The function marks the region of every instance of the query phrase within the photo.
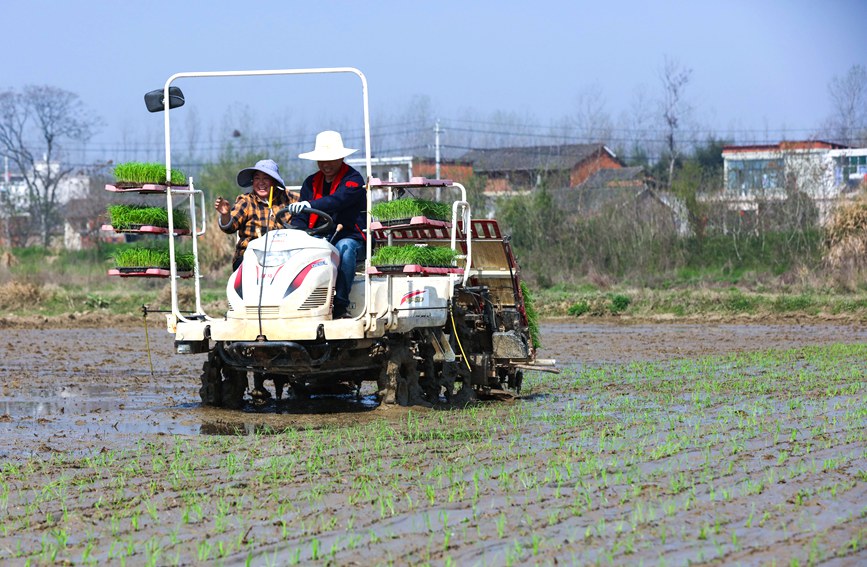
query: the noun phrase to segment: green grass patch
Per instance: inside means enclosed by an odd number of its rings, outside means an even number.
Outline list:
[[[168,214],[166,208],[134,204],[109,205],[108,212],[111,224],[116,229],[129,229],[147,226],[168,227]],[[188,230],[190,226],[190,219],[187,211],[176,208],[173,211],[174,228]]]
[[[114,174],[117,182],[142,184],[146,183],[163,184],[166,182],[166,168],[164,164],[148,162],[127,162],[116,165],[114,169]],[[170,185],[185,185],[187,182],[185,174],[181,170],[171,169]]]
[[[170,269],[170,258],[168,248],[159,246],[134,246],[117,250],[112,257],[116,267],[123,268],[132,268],[155,267],[166,269]],[[176,268],[180,271],[188,271],[193,269],[195,259],[191,253],[175,252]]]
[[[805,295],[792,296],[790,295],[782,295],[777,297],[773,304],[774,310],[780,312],[808,312],[812,310],[813,306],[813,302],[811,298]]]
[[[756,298],[750,297],[745,295],[738,290],[733,290],[730,295],[724,299],[725,310],[736,313],[748,313],[756,311],[758,301]]]
[[[631,302],[631,300],[629,296],[622,294],[611,293],[613,294],[609,294],[610,306],[610,310],[612,314],[616,314],[624,312],[629,306]]]
[[[401,246],[383,246],[378,248],[371,259],[371,264],[375,266],[408,265],[418,265],[434,267],[450,267],[454,265],[456,253],[451,248],[440,246],[425,246],[403,245]]]
[[[375,218],[381,221],[391,221],[404,219],[408,219],[418,216],[423,216],[429,219],[443,220],[447,220],[451,218],[451,204],[413,198],[411,199],[401,199],[390,201],[380,202],[372,206],[371,211],[371,215]]]
[[[569,315],[576,317],[583,315],[590,312],[591,308],[589,302],[585,301],[581,301],[570,306],[567,311]]]

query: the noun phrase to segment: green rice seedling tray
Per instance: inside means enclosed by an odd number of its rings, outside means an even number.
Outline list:
[[[463,274],[463,268],[455,267],[445,267],[425,266],[417,265],[401,265],[375,266],[369,267],[367,273],[370,275],[434,275]]]
[[[371,264],[381,271],[399,271],[406,273],[403,268],[407,266],[414,266],[430,268],[440,268],[449,269],[454,268],[456,257],[455,251],[450,248],[442,246],[429,246],[398,245],[394,246],[382,246],[376,249],[371,259]]]
[[[371,207],[371,216],[384,226],[390,226],[396,224],[410,224],[414,218],[429,223],[433,221],[447,221],[451,216],[451,204],[421,199],[410,198],[387,201],[377,203]]]
[[[176,191],[181,191],[188,190],[190,186],[169,186],[162,184],[143,184],[122,183],[106,184],[105,191],[121,193],[157,194],[163,194],[169,189]]]
[[[101,225],[101,230],[106,231],[112,231],[118,233],[132,233],[155,234],[168,234],[168,228],[159,226],[147,225],[133,225],[121,228],[109,224]],[[187,235],[191,232],[186,229],[181,229],[175,228],[174,233],[176,235]]]
[[[164,164],[153,162],[125,162],[115,165],[114,172],[117,186],[128,186],[158,185],[181,186],[186,183],[186,177],[184,173],[179,170],[172,169],[170,173],[170,181],[166,183],[166,168]]]
[[[122,268],[114,268],[108,270],[108,275],[112,276],[127,277],[169,278],[172,275],[169,269],[150,267],[126,267]],[[189,278],[193,276],[193,271],[179,271],[176,275],[181,278]]]
[[[125,277],[170,277],[170,257],[167,247],[133,247],[119,249],[114,255],[115,268],[109,270],[109,275]],[[194,263],[193,254],[176,252],[175,257],[176,272],[183,277],[193,270]]]
[[[102,229],[121,232],[163,234],[168,233],[168,214],[165,207],[159,207],[135,204],[119,204],[109,206],[107,210],[110,220],[110,225],[103,225]],[[189,234],[190,222],[189,216],[186,211],[175,208],[173,214],[174,234]]]
[[[412,218],[386,220],[388,221],[371,221],[371,230],[382,230],[390,228],[423,227],[433,227],[450,228],[452,224],[448,221],[433,219],[423,216],[410,217]]]

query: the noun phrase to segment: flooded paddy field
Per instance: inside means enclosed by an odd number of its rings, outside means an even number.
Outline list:
[[[111,330],[87,328],[0,329],[0,563],[163,565],[400,564],[504,565],[509,564],[809,564],[855,565],[867,563],[867,355],[867,327],[833,322],[766,324],[576,324],[570,321],[543,323],[541,357],[558,359],[560,375],[528,373],[518,400],[477,402],[464,409],[379,408],[371,393],[277,402],[231,411],[201,407],[198,394],[202,355],[174,355],[171,337],[162,330],[125,325]]]

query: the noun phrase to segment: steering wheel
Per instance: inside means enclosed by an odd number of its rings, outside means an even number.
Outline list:
[[[306,214],[314,214],[318,215],[317,226],[304,229],[308,235],[315,236],[320,236],[329,234],[334,227],[334,222],[331,216],[327,213],[321,210],[313,208],[307,208],[302,211]],[[286,220],[281,220],[280,216],[290,211],[288,206],[279,210],[275,215],[277,222],[282,228],[289,229],[298,229],[289,224]]]

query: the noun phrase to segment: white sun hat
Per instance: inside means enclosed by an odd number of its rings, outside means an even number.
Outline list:
[[[315,142],[315,147],[313,151],[299,154],[298,158],[316,161],[329,161],[344,158],[359,150],[344,147],[341,135],[335,131],[324,131],[317,134]]]

